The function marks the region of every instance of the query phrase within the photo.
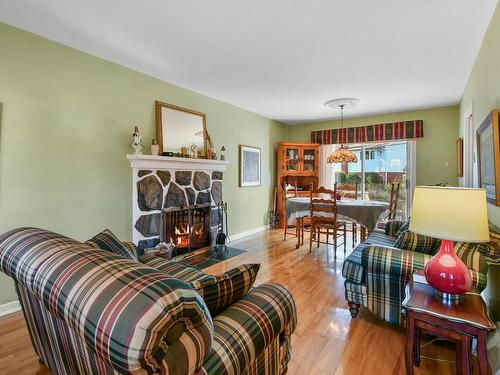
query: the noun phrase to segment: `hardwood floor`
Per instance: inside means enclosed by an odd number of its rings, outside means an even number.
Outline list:
[[[289,366],[289,375],[327,374],[377,374],[405,374],[404,355],[404,330],[376,319],[371,313],[362,308],[356,319],[351,319],[344,297],[344,287],[341,272],[344,254],[339,247],[336,260],[333,255],[333,247],[320,246],[309,255],[307,237],[304,246],[295,249],[295,237],[283,242],[282,230],[266,232],[234,242],[232,246],[249,251],[204,270],[209,273],[220,273],[243,263],[262,263],[256,284],[271,281],[281,283],[287,286],[295,297],[298,310],[298,325],[293,338],[292,360]],[[0,374],[12,374],[21,375],[28,374],[47,375],[52,373],[44,366],[38,364],[38,360],[32,348],[22,314],[17,313],[0,319]],[[455,374],[455,363],[422,359],[420,367],[415,369],[415,374]],[[452,361],[454,360],[454,351],[442,344],[432,343],[422,348],[422,355]],[[348,246],[348,254],[353,247]]]

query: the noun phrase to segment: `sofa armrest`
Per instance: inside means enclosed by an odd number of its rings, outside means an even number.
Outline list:
[[[398,275],[411,275],[416,269],[423,269],[426,263],[431,259],[432,255],[429,255],[417,252],[390,247],[372,245],[364,248],[362,255],[362,263],[363,267],[368,273]]]
[[[372,245],[363,249],[362,258],[362,264],[369,278],[371,273],[371,275],[387,275],[393,278],[399,278],[400,283],[406,283],[415,270],[424,269],[425,265],[432,257],[432,255],[413,251],[389,247]],[[472,290],[478,292],[482,291],[486,285],[486,275],[476,270],[469,269],[472,281]]]
[[[290,336],[295,329],[297,322],[297,315],[295,302],[289,291],[282,285],[271,283],[264,283],[253,289],[244,297],[213,318],[215,335],[211,354],[203,365],[204,369],[210,369],[210,373],[219,374],[236,374],[242,369],[247,368],[256,358],[261,353],[278,337],[286,345],[290,345]]]
[[[385,234],[392,237],[397,237],[397,233],[404,223],[405,225],[405,221],[397,220],[388,220],[385,225]]]
[[[81,337],[83,343],[103,361],[122,374],[155,373],[162,367],[162,359],[172,357],[172,350],[183,354],[190,367],[187,372],[194,373],[201,365],[210,351],[213,337],[213,323],[204,301],[189,285],[152,268],[100,249],[94,249],[58,234],[35,228],[19,228],[6,233],[0,236],[0,269],[22,286],[51,314],[59,319]]]

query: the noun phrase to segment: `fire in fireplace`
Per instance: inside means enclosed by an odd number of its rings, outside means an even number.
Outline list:
[[[196,205],[179,208],[169,208],[163,210],[163,230],[161,238],[161,242],[171,242],[177,250],[192,251],[209,245],[210,241],[210,217],[211,207],[210,203]]]

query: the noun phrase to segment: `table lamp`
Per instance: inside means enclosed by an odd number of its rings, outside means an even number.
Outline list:
[[[425,266],[425,276],[428,283],[435,288],[437,294],[447,300],[456,300],[471,288],[471,277],[468,268],[455,254],[453,241],[477,243],[489,241],[486,192],[482,189],[443,187],[420,186],[415,188],[409,230],[419,234],[441,239],[441,245],[439,251]]]

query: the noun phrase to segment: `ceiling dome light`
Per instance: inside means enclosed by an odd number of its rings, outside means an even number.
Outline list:
[[[359,103],[360,99],[356,98],[336,98],[338,99],[333,99],[328,101],[323,104],[326,106],[335,109],[337,109],[342,105],[344,109],[349,109],[355,107]]]
[[[341,143],[341,146],[331,154],[327,158],[326,162],[331,164],[334,163],[356,163],[358,160],[356,155],[351,151],[347,149]],[[355,98],[339,98],[337,99],[330,100],[324,103],[326,107],[327,106],[333,108],[340,108],[341,112],[341,129],[343,129],[343,112],[344,108],[351,108],[355,106],[359,103],[359,99]]]

